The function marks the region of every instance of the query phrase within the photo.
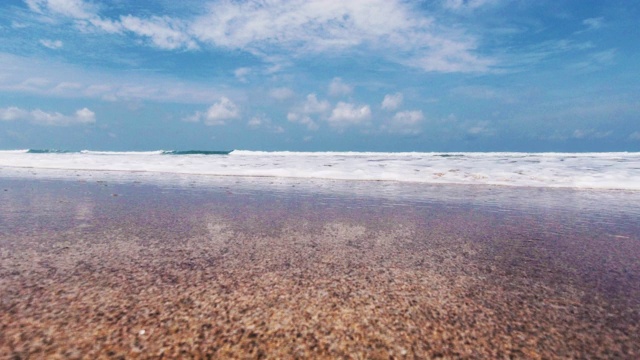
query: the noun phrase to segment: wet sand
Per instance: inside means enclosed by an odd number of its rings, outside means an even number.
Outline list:
[[[576,207],[534,206],[523,210],[506,201],[485,202],[437,200],[417,202],[401,199],[338,195],[328,193],[272,191],[268,187],[239,191],[232,187],[176,188],[138,184],[3,179],[0,185],[0,355],[6,358],[395,358],[640,358],[640,216],[636,209],[617,209],[615,214]],[[533,190],[497,189],[499,200],[536,194]],[[447,192],[447,187],[422,186],[418,191]],[[629,195],[602,195],[607,203]],[[557,197],[561,190],[549,190],[540,196]],[[577,205],[587,194],[571,194]]]

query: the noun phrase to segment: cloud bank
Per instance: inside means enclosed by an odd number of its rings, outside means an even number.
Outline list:
[[[101,15],[99,6],[82,0],[26,0],[27,5],[33,11],[46,16],[71,20],[82,30],[124,35],[130,34],[147,40],[150,45],[165,50],[197,50],[204,46],[243,51],[262,58],[267,62],[283,57],[294,59],[314,54],[338,55],[366,49],[382,59],[434,72],[486,72],[496,63],[492,59],[476,54],[477,40],[459,29],[450,28],[414,9],[417,4],[399,0],[330,1],[322,0],[277,0],[213,1],[206,4],[204,12],[188,18],[164,16],[139,17],[128,14],[111,18]],[[450,2],[454,8],[459,3],[481,6],[486,1],[476,0],[471,2]]]
[[[0,121],[28,121],[35,124],[50,126],[65,126],[72,125],[91,124],[96,122],[95,113],[86,107],[78,110],[73,115],[64,115],[58,112],[46,112],[39,109],[28,110],[17,107],[9,107],[5,108],[0,108]]]

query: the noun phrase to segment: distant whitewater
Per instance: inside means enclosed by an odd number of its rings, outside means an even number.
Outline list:
[[[267,152],[238,150],[228,151],[202,151],[198,150],[131,152],[37,150],[10,150],[0,152],[0,174],[32,174],[23,169],[45,169],[63,171],[72,176],[73,171],[132,172],[165,173],[187,175],[325,179],[363,181],[386,181],[447,184],[472,184],[513,186],[640,190],[640,153],[484,153],[478,152],[438,153],[310,152]]]

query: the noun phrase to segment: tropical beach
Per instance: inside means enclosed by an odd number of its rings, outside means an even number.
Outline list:
[[[184,0],[180,1],[2,0],[0,10],[0,359],[640,359],[640,42],[637,35],[640,1],[378,0]]]
[[[352,195],[317,191],[301,182],[235,178],[210,179],[206,185],[149,184],[142,181],[33,178],[3,178],[0,182],[2,206],[0,213],[0,290],[2,294],[0,352],[11,358],[183,357],[236,358],[546,358],[565,357],[634,358],[640,353],[639,212],[637,192],[409,184],[380,196],[374,196],[377,183],[346,184],[353,189]],[[518,205],[521,198],[538,197],[538,202]],[[340,180],[327,184],[340,189]],[[408,193],[429,195],[407,197]]]

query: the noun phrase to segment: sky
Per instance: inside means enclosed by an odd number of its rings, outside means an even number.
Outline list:
[[[423,1],[377,0],[181,0],[3,0],[0,4],[0,149],[178,150],[405,151],[640,151],[640,2],[627,0],[596,1],[582,0],[441,0]]]

